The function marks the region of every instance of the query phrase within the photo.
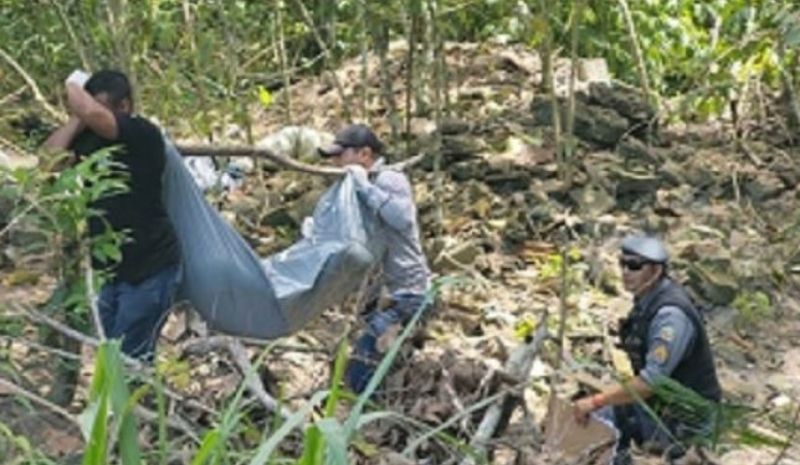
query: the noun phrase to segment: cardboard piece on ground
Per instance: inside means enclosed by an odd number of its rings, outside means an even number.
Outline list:
[[[593,417],[592,416],[586,426],[579,425],[574,418],[571,403],[558,398],[554,396],[550,402],[549,409],[545,424],[545,446],[549,451],[559,454],[564,458],[573,461],[589,454],[595,455],[596,459],[587,462],[582,460],[577,463],[583,463],[589,465],[603,465],[610,464],[612,459],[614,442],[616,434],[612,427]]]

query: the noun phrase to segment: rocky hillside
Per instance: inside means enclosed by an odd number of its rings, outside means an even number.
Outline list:
[[[752,131],[749,140],[736,140],[727,122],[667,124],[669,114],[643,102],[635,89],[611,79],[597,60],[582,60],[575,110],[574,141],[567,181],[555,155],[552,100],[540,91],[539,57],[522,48],[463,44],[448,46],[448,98],[452,109],[437,126],[430,104],[415,104],[409,141],[393,145],[393,159],[422,152],[428,155],[410,171],[418,203],[426,251],[436,274],[463,276],[463,281],[444,290],[438,312],[387,380],[381,402],[406,416],[436,426],[501,389],[504,362],[543,319],[556,336],[562,307],[567,315],[565,346],[571,355],[560,362],[556,343],[547,343],[531,369],[522,410],[517,408],[495,445],[494,463],[573,463],[540,454],[541,428],[551,387],[566,398],[580,388],[582,371],[608,382],[614,369],[625,370],[612,341],[617,319],[627,311],[631,299],[622,291],[616,258],[619,238],[632,231],[658,232],[669,245],[673,259],[672,272],[705,307],[727,399],[756,408],[762,435],[791,441],[793,415],[800,397],[800,302],[795,271],[800,270],[796,208],[800,147],[789,145],[779,130]],[[326,182],[313,176],[287,173],[266,164],[257,164],[239,188],[214,198],[221,209],[258,251],[265,256],[291,243]],[[326,385],[332,355],[343,333],[360,324],[352,310],[354,302],[328,312],[302,332],[283,341],[269,355],[262,377],[269,391],[293,405]],[[177,314],[165,333],[162,358],[173,366],[169,379],[174,390],[218,406],[234,392],[241,377],[222,351],[190,351],[194,338]],[[453,447],[433,438],[415,449],[419,462],[387,461],[408,446],[409,432],[395,423],[378,422],[366,432],[358,449],[360,463],[452,463]],[[324,78],[304,80],[292,85],[293,122],[309,128],[332,131],[341,125],[341,98]],[[782,448],[754,448],[730,440],[717,452],[720,464],[771,464]],[[376,72],[367,85],[367,118],[383,135],[391,132]],[[257,134],[263,138],[288,126],[278,93],[271,109],[254,109]],[[2,294],[47,288],[47,274],[34,284],[9,280],[19,265],[12,258],[5,262]],[[351,101],[360,97],[360,62],[353,61],[336,72]],[[566,128],[568,62],[557,62],[556,77],[560,128]],[[485,410],[481,408],[446,427],[448,433],[469,442]],[[392,74],[401,76],[402,48],[393,46]],[[36,349],[16,347],[13,353],[22,367]],[[403,109],[403,81],[394,82],[395,104]],[[223,128],[230,142],[241,142],[241,129]],[[792,448],[782,463],[800,463],[800,449]],[[314,161],[307,148],[286,151],[306,161]],[[433,168],[435,155],[441,155],[441,185]],[[369,58],[370,71],[377,69],[377,59]]]

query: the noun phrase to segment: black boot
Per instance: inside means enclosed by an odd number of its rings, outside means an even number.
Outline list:
[[[671,465],[676,463],[687,453],[687,449],[683,446],[679,444],[672,444],[664,450],[663,457],[664,462]]]

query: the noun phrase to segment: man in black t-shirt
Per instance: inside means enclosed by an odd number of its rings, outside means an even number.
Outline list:
[[[79,159],[104,148],[113,147],[113,160],[124,166],[128,179],[128,191],[102,198],[91,206],[102,214],[89,218],[89,231],[92,236],[102,235],[107,225],[115,231],[125,231],[128,238],[121,248],[122,260],[113,267],[94,258],[93,268],[111,271],[115,277],[101,289],[98,302],[104,332],[108,338],[122,338],[122,350],[130,356],[144,358],[152,354],[163,323],[166,319],[180,275],[180,254],[178,242],[162,201],[162,175],[166,159],[164,141],[159,129],[149,121],[133,113],[132,88],[124,73],[105,69],[90,76],[80,71],[75,72],[66,80],[67,102],[71,115],[67,123],[52,133],[45,143],[46,148],[72,151]]]

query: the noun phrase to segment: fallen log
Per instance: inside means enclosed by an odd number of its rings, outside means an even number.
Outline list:
[[[489,407],[469,444],[474,453],[465,457],[459,465],[474,465],[478,462],[477,457],[485,457],[489,442],[497,430],[503,417],[509,417],[504,408],[514,404],[512,394],[507,394],[495,402]],[[503,372],[514,379],[521,380],[527,380],[534,361],[543,343],[550,335],[546,324],[547,318],[542,318],[530,340],[516,348],[509,356],[504,366]]]

